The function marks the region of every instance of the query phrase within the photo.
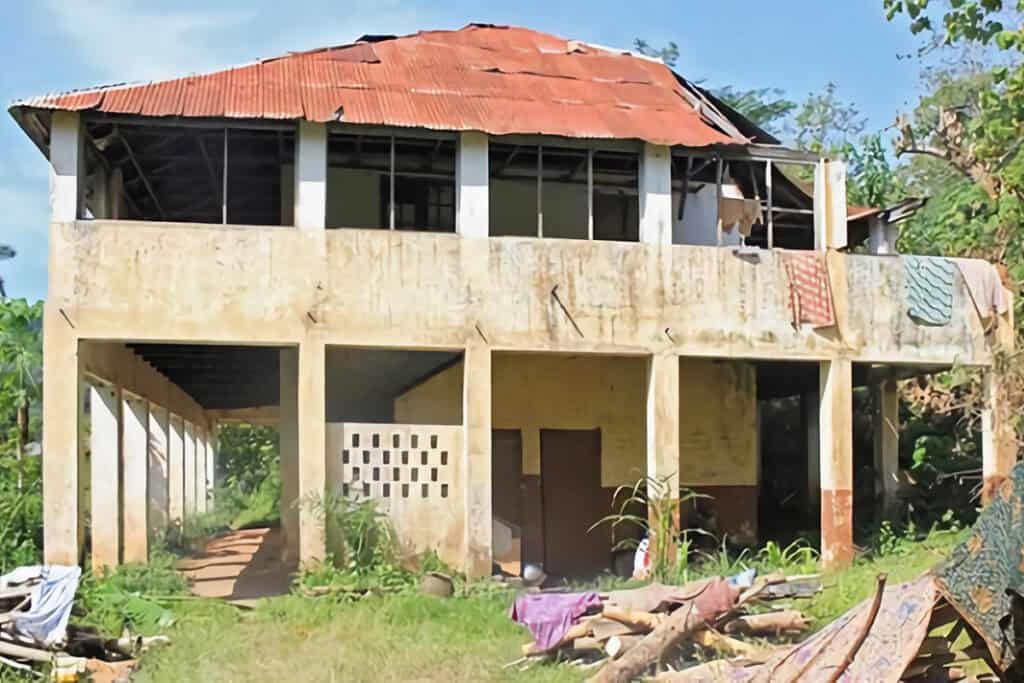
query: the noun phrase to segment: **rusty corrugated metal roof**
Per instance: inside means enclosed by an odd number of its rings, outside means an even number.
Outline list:
[[[218,72],[138,85],[120,85],[33,98],[15,103],[11,109],[85,110],[158,117],[169,116],[260,119],[300,119],[447,130],[473,130],[494,134],[541,134],[580,138],[639,139],[658,144],[698,147],[716,144],[743,144],[747,140],[716,127],[692,105],[693,95],[668,67],[657,61],[523,28],[472,24],[456,31],[427,31],[408,36],[292,54]]]

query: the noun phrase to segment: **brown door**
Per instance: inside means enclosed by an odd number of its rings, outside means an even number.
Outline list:
[[[541,471],[544,524],[545,570],[549,575],[577,578],[592,577],[611,567],[611,528],[605,523],[592,531],[588,531],[593,524],[610,513],[611,493],[601,487],[601,443],[599,430],[541,430]]]

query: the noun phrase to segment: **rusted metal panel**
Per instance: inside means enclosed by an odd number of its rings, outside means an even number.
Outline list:
[[[432,31],[371,43],[362,43],[293,54],[247,66],[161,82],[42,97],[24,101],[14,106],[164,116],[336,120],[358,123],[452,130],[477,130],[493,134],[532,133],[572,137],[639,139],[659,144],[698,146],[747,142],[719,131],[682,97],[682,86],[666,65],[626,53],[597,47],[522,28],[471,25],[456,31]]]

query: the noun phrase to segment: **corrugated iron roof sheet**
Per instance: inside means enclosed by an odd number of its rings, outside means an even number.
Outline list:
[[[449,130],[474,130],[494,134],[544,134],[570,137],[639,139],[658,144],[694,146],[748,142],[717,129],[684,98],[684,86],[665,64],[625,52],[616,52],[523,28],[471,24],[457,31],[429,31],[398,38],[298,53],[213,73],[139,85],[121,85],[34,98],[16,103],[13,108],[84,110],[158,117],[162,116],[299,119]]]

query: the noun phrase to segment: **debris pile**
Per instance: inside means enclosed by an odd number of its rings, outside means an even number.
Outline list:
[[[754,578],[753,571],[727,580],[717,577],[674,587],[655,583],[640,588],[599,593],[531,592],[517,597],[511,617],[528,628],[534,639],[523,646],[523,657],[508,666],[529,666],[534,659],[563,655],[585,667],[602,666],[594,681],[629,681],[644,673],[654,664],[676,654],[682,644],[688,643],[704,654],[733,657],[747,664],[765,663],[778,649],[764,638],[785,636],[787,640],[806,631],[811,621],[792,608],[770,609],[771,601],[786,598],[810,597],[822,588],[817,576],[787,577],[777,574]]]
[[[54,680],[75,681],[87,674],[95,681],[126,681],[134,666],[136,656],[145,648],[155,643],[168,641],[165,637],[135,638],[126,633],[119,638],[106,638],[94,628],[69,624],[81,575],[80,567],[50,565],[22,567],[0,577],[0,669],[5,667],[38,673],[37,668],[49,667]]]

